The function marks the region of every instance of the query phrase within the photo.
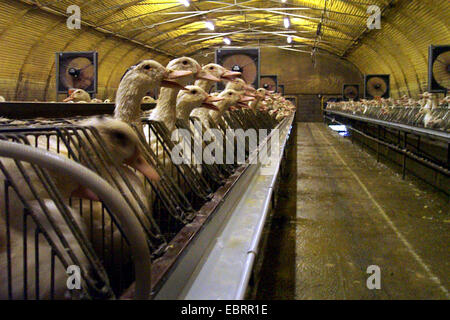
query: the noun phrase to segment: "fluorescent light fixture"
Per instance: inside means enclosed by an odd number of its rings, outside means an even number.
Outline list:
[[[329,125],[330,129],[334,130],[332,131],[343,132],[347,132],[347,129],[345,125]]]
[[[205,21],[205,24],[206,28],[207,28],[212,31],[215,29],[214,23],[213,22],[208,20],[209,21]]]
[[[286,0],[281,0],[282,3],[286,3],[288,1]]]
[[[287,43],[292,43],[293,39],[292,36],[288,36],[287,39]]]
[[[286,29],[290,27],[290,21],[288,17],[284,17],[283,22],[284,20],[284,26]]]
[[[223,42],[228,45],[232,44],[231,43],[231,42],[230,38],[226,37],[224,39],[223,37]]]
[[[189,0],[180,0],[178,1],[186,7],[189,7],[190,5],[190,4]]]

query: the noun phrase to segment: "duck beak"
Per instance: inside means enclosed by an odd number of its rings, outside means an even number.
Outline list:
[[[160,180],[160,177],[156,170],[146,161],[140,153],[140,152],[136,147],[136,151],[135,153],[131,158],[124,161],[124,163],[137,170],[140,172],[150,180],[156,182]]]
[[[165,77],[164,76],[164,80],[172,80],[184,77],[189,76],[193,74],[193,72],[189,70],[168,70]]]
[[[257,96],[253,93],[249,91],[245,91],[245,96],[251,97],[255,97]]]
[[[203,70],[202,70],[196,74],[196,79],[207,80],[215,82],[219,82],[222,81],[218,78],[214,76]]]
[[[193,72],[188,70],[167,70],[166,74],[161,83],[161,87],[176,89],[181,90],[186,88],[175,81],[171,81],[173,80],[189,76],[193,74]]]
[[[215,97],[211,96],[208,96],[202,104],[202,107],[210,109],[215,111],[219,111],[219,109],[212,103],[214,102],[218,102],[224,100],[224,98]]]
[[[246,84],[246,89],[249,91],[255,92],[257,90],[251,85]]]
[[[241,75],[241,72],[238,72],[226,70],[224,74],[220,77],[223,79],[232,81]]]
[[[68,102],[73,100],[73,98],[74,97],[71,96],[67,97],[67,98],[62,101],[64,102]]]
[[[240,100],[238,101],[241,102],[248,102],[256,100],[254,96],[248,96],[246,93],[245,96],[241,96]]]

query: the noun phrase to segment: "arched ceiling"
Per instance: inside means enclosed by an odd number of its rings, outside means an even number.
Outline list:
[[[449,22],[450,18],[450,5],[448,0],[288,0],[284,2],[277,0],[191,0],[188,7],[176,0],[0,0],[0,60],[0,91],[11,99],[54,99],[54,51],[80,51],[95,50],[99,52],[101,70],[109,70],[99,74],[99,95],[111,97],[124,70],[130,65],[143,58],[153,58],[163,63],[174,57],[212,54],[216,48],[225,46],[222,38],[226,36],[232,40],[231,46],[246,47],[266,47],[335,56],[349,60],[363,73],[391,73],[392,91],[395,97],[404,94],[415,95],[426,90],[428,46],[432,44],[450,44]],[[70,30],[66,27],[67,7],[77,4],[81,10],[82,30]],[[367,8],[376,4],[382,12],[381,30],[367,30]],[[205,20],[213,20],[216,29],[212,31],[205,27]],[[283,25],[284,17],[289,17],[291,26],[287,29]],[[293,36],[293,43],[289,45],[286,40],[288,36]]]
[[[23,0],[44,10],[65,15],[67,7],[74,4],[81,8],[83,23],[104,32],[143,44],[166,56],[192,55],[201,50],[209,50],[222,45],[224,36],[231,38],[234,46],[287,46],[286,38],[291,35],[294,41],[290,47],[309,50],[314,47],[343,56],[366,29],[368,5],[378,5],[382,12],[396,1],[380,0],[361,0],[357,1],[347,0],[289,0],[285,2],[272,0],[189,0],[190,5],[187,7],[177,0],[107,0],[89,1]],[[216,27],[214,31],[206,29],[204,21],[212,20]],[[287,30],[283,24],[283,20],[286,16],[290,19],[291,26]],[[320,25],[320,35],[317,33]]]

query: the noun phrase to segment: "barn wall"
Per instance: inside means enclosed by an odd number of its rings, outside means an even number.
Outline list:
[[[121,76],[129,66],[145,58],[155,59],[162,63],[166,63],[169,58],[154,54],[144,47],[116,37],[99,32],[83,24],[81,30],[71,30],[66,27],[66,21],[63,17],[43,11],[33,6],[16,1],[4,0],[0,4],[0,92],[7,100],[22,101],[42,100],[47,101],[56,100],[55,85],[55,51],[99,51],[99,66],[98,97],[102,99],[113,98]]]
[[[298,106],[297,119],[300,121],[322,121],[321,100],[318,95],[327,96],[341,96],[342,92],[342,87],[344,83],[359,84],[362,91],[363,89],[363,79],[362,75],[356,67],[346,60],[330,55],[318,55],[314,68],[310,54],[274,48],[261,48],[261,75],[278,75],[278,84],[285,84],[285,95],[296,96]],[[215,61],[213,55],[205,56],[200,55],[195,57],[199,62],[204,64]]]

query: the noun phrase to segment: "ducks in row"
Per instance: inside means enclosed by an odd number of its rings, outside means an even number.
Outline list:
[[[436,95],[425,91],[424,93],[419,95],[419,99],[414,99],[407,96],[403,96],[399,99],[391,99],[378,98],[371,100],[362,99],[359,101],[352,101],[328,102],[326,108],[329,110],[339,111],[381,120],[402,123],[410,125],[446,131],[450,131],[450,112],[449,107],[450,97],[447,96],[442,99],[438,99]]]
[[[139,198],[151,210],[153,198],[148,197],[143,178],[156,182],[160,179],[157,171],[143,158],[141,147],[137,133],[130,125],[142,126],[141,118],[145,118],[163,123],[169,131],[174,131],[177,118],[186,121],[198,111],[206,116],[202,119],[216,121],[226,112],[234,108],[247,108],[255,112],[270,113],[279,120],[291,114],[295,110],[292,104],[279,95],[260,89],[256,90],[238,77],[239,73],[230,71],[216,64],[209,64],[202,67],[193,59],[185,57],[172,60],[166,67],[153,60],[144,60],[129,68],[122,78],[117,91],[113,118],[107,117],[95,117],[75,123],[80,127],[94,128],[99,134],[110,154],[115,155],[110,166],[119,167],[126,174],[133,185],[133,191],[124,184],[119,186],[123,194]],[[23,293],[23,280],[21,273],[23,266],[21,251],[34,252],[32,247],[25,248],[22,241],[12,243],[11,251],[13,259],[6,262],[5,247],[0,245],[0,274],[4,275],[8,265],[22,266],[13,273],[13,293],[7,291],[8,278],[1,279],[0,298],[7,298],[11,293],[14,298],[19,298]],[[100,204],[98,197],[90,190],[49,172],[64,199],[72,197],[85,198]],[[66,203],[74,218],[74,221],[84,233],[91,228],[101,233],[92,238],[101,237],[102,226],[97,225],[104,217],[100,211],[93,210],[94,218],[90,222],[80,215],[77,205]],[[66,225],[51,199],[42,191],[42,198],[47,209],[61,227],[64,238],[72,242],[74,235]],[[146,99],[148,92],[160,88],[159,98],[156,102],[156,106],[149,115],[142,112],[141,105]],[[13,176],[13,181],[17,181],[18,190],[25,189],[23,179],[11,159],[0,159]],[[77,89],[64,101],[74,103],[93,102],[85,91]],[[25,232],[18,221],[8,221],[11,230],[18,239]],[[9,202],[13,204],[11,211],[15,217],[20,217],[25,204],[18,200]],[[36,273],[30,272],[28,282],[29,297],[33,297]],[[58,280],[55,298],[61,298],[66,289],[66,282]],[[226,81],[226,88],[222,92],[210,94],[212,87],[219,81]],[[74,239],[74,245],[71,249],[76,256],[80,255],[79,263],[88,264]],[[64,151],[50,140],[50,145],[44,146],[47,150],[65,155]],[[108,165],[97,173],[109,181],[112,170]],[[40,206],[33,206],[31,208],[37,220],[44,219]],[[55,268],[55,279],[65,279],[66,275],[64,268]],[[44,272],[50,269],[49,261],[39,261],[39,272]],[[49,298],[49,292],[42,283],[40,298]],[[35,269],[35,259],[27,259],[27,268],[31,270]],[[0,234],[3,234],[7,222],[0,216]],[[25,200],[32,204],[35,200],[31,194],[26,194]],[[43,251],[52,251],[48,243],[40,245]],[[57,247],[66,248],[54,235]],[[149,148],[159,148],[148,138]],[[91,154],[87,156],[95,162],[96,155]],[[38,178],[31,176],[31,183],[37,182]],[[44,147],[37,141],[37,147]],[[101,250],[94,245],[94,249]]]

